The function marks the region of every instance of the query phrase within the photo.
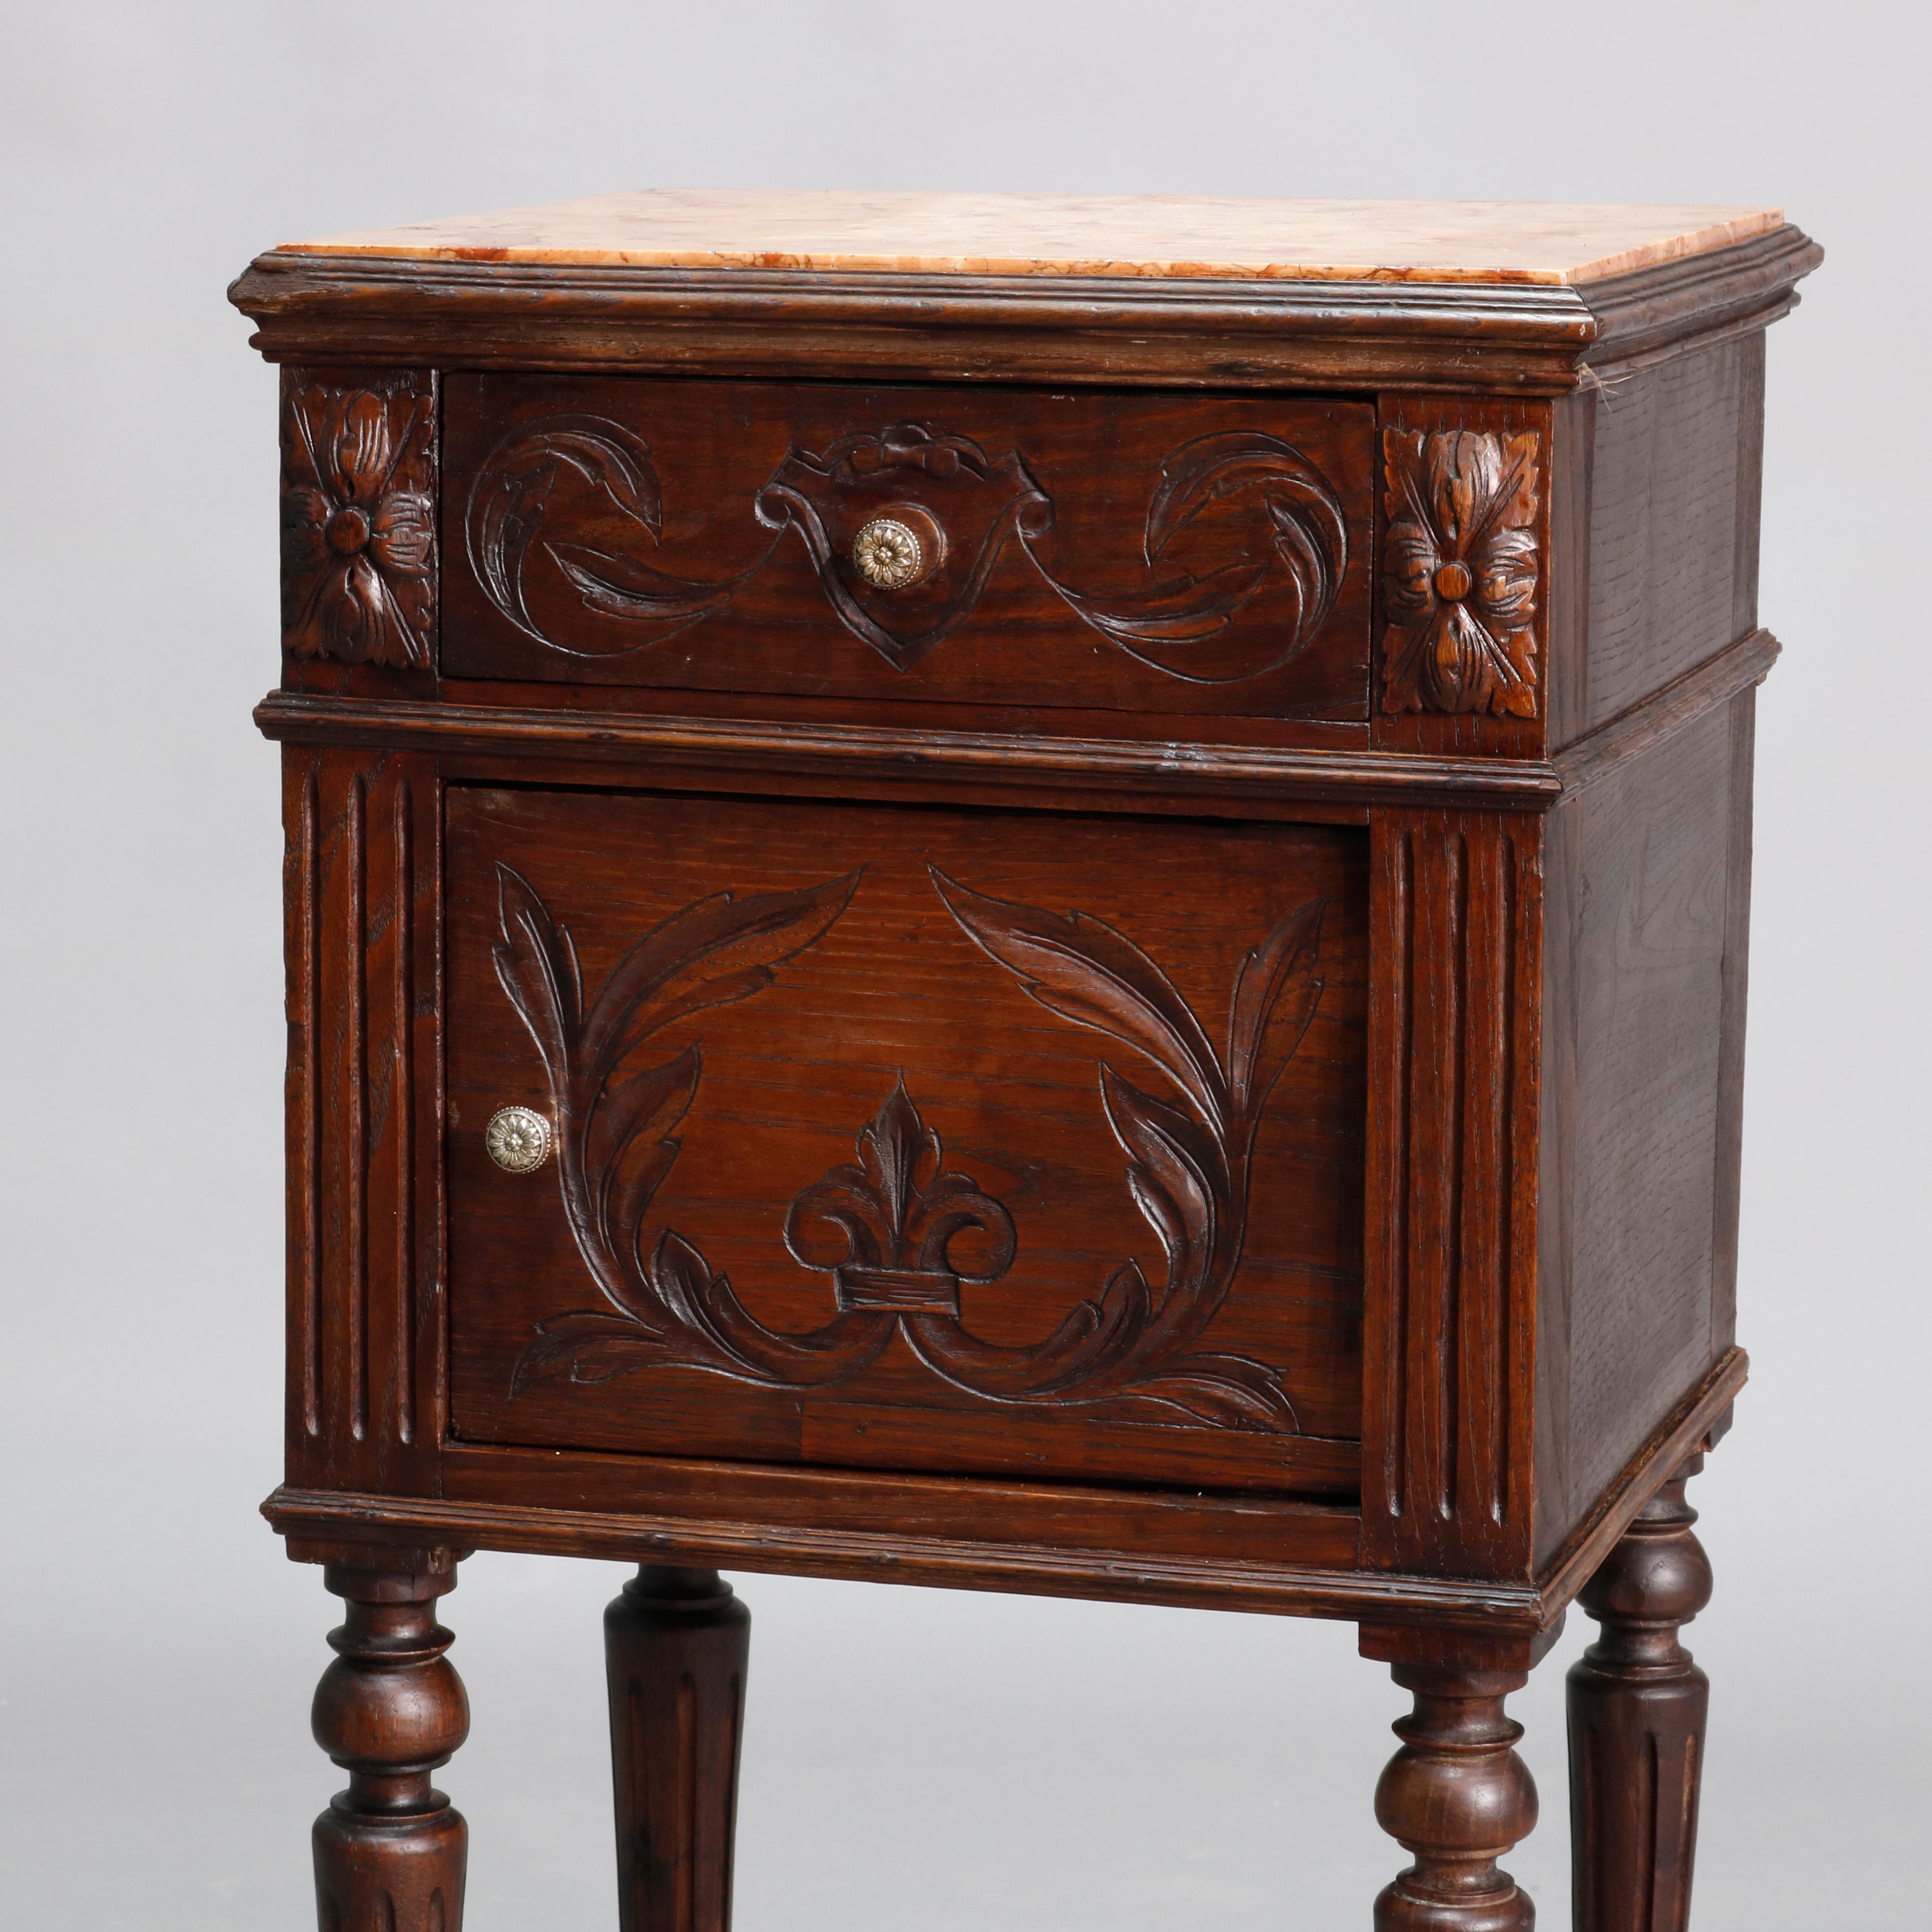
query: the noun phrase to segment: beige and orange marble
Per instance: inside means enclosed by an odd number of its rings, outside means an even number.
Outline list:
[[[1780,226],[1783,211],[1772,207],[1221,199],[1200,197],[652,190],[285,243],[280,252],[514,262],[1013,275],[1365,280],[1561,284],[1580,283],[1729,244]]]

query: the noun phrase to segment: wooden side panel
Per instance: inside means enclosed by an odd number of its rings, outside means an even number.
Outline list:
[[[1552,406],[1550,476],[1551,518],[1546,678],[1548,742],[1552,747],[1564,746],[1581,735],[1588,693],[1588,657],[1592,589],[1591,542],[1597,400],[1592,392],[1582,391],[1562,399]]]
[[[1735,1343],[1752,848],[1756,688],[1752,686],[1734,700],[1730,708],[1730,772],[1720,1051],[1718,1069],[1716,1170],[1714,1198],[1712,1347],[1714,1355]]]
[[[440,1262],[440,974],[436,914],[440,848],[435,779],[426,760],[292,748],[285,754],[289,1186],[287,1459],[291,1480],[420,1490],[443,1428]]]
[[[1612,718],[1748,632],[1756,624],[1756,537],[1762,428],[1764,343],[1760,332],[1610,376],[1596,397],[1590,503],[1591,584],[1588,660],[1552,746],[1559,746]]]
[[[1523,1571],[1529,1556],[1528,1484],[1536,1203],[1535,1152],[1539,1060],[1536,995],[1541,968],[1542,873],[1539,825],[1443,811],[1380,814],[1372,831],[1370,1031],[1363,1508],[1364,1554],[1378,1565],[1497,1576]]]
[[[1751,694],[1748,692],[1582,791],[1551,815],[1548,827],[1550,923],[1544,992],[1547,1082],[1542,1143],[1538,1554],[1550,1554],[1648,1436],[1730,1344],[1742,1042]]]

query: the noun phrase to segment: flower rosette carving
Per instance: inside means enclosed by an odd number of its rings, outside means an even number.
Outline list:
[[[412,670],[429,667],[434,622],[433,466],[434,416],[433,394],[407,380],[359,388],[314,383],[291,385],[285,400],[282,498],[283,624],[284,647],[296,656]]]
[[[1382,590],[1388,625],[1384,640],[1383,709],[1393,712],[1424,711],[1533,717],[1537,714],[1534,624],[1539,572],[1538,537],[1538,436],[1460,430],[1424,434],[1389,429],[1384,432],[1388,520]]]

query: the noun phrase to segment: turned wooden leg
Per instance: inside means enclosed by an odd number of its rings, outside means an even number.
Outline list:
[[[1700,1457],[1678,1472],[1641,1511],[1580,1594],[1583,1607],[1600,1624],[1600,1634],[1568,1674],[1574,1932],[1684,1932],[1688,1920],[1708,1691],[1708,1679],[1678,1640],[1679,1628],[1709,1602],[1712,1573],[1692,1528],[1697,1513],[1684,1502],[1685,1481],[1702,1466]]]
[[[1414,1712],[1393,1726],[1404,1744],[1383,1773],[1375,1796],[1377,1820],[1415,1859],[1377,1899],[1373,1919],[1378,1932],[1528,1932],[1534,1922],[1534,1905],[1496,1862],[1534,1826],[1538,1796],[1528,1771],[1513,1748],[1522,1728],[1504,1714],[1504,1697],[1527,1682],[1526,1672],[1398,1664],[1392,1670],[1396,1682],[1414,1695]]]
[[[605,1625],[622,1932],[726,1932],[730,1923],[734,1822],[751,1613],[716,1571],[645,1564],[605,1612]]]
[[[460,1932],[467,1839],[465,1821],[429,1780],[467,1736],[469,1709],[461,1680],[443,1654],[452,1638],[434,1619],[434,1600],[454,1587],[455,1577],[332,1567],[325,1570],[325,1586],[346,1600],[347,1621],[328,1638],[338,1655],[320,1682],[312,1711],[315,1739],[350,1778],[349,1785],[316,1822],[312,1836],[320,1932]]]

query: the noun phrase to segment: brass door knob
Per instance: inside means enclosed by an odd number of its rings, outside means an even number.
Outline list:
[[[542,1167],[550,1153],[554,1136],[550,1123],[544,1116],[526,1107],[514,1105],[500,1109],[490,1117],[484,1131],[484,1148],[494,1163],[507,1172],[526,1174]]]
[[[892,590],[906,588],[927,574],[932,560],[918,532],[908,523],[897,518],[882,517],[872,519],[861,527],[854,540],[851,554],[854,566],[868,584],[878,590]]]

